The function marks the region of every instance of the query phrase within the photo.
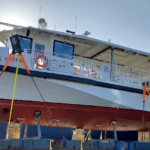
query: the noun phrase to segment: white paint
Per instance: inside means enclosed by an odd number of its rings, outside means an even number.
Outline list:
[[[108,101],[112,102],[129,107],[134,109],[143,110],[143,96],[144,95],[135,93],[124,91],[114,89],[106,88],[95,86],[84,84],[77,83],[64,81],[49,79],[49,81],[63,85],[66,85],[64,86],[68,87],[90,94],[94,96],[96,96],[102,99],[104,99]],[[149,105],[149,96],[146,96],[146,101],[145,106],[147,111],[149,111],[150,110]],[[109,107],[111,106],[107,106],[105,107]]]
[[[38,78],[34,78],[34,79],[44,98],[46,102],[58,103],[73,104],[79,105],[100,106],[105,107],[122,108],[135,109],[142,110],[142,94],[139,94],[133,93],[117,90],[99,87],[93,86],[90,85],[77,83],[58,80],[46,79]],[[34,84],[31,79],[31,77],[22,75],[18,75],[17,85],[16,89],[15,100],[32,101],[43,102],[43,101]],[[0,80],[0,92],[1,90],[0,98],[3,99],[11,99],[12,97],[13,86],[15,74],[14,73],[10,73],[4,72],[1,77]],[[146,108],[145,110],[149,111],[148,101],[148,97],[147,96],[146,103]]]

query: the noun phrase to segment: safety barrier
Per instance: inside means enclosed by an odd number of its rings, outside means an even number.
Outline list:
[[[134,145],[134,149],[137,150],[150,150],[150,143],[146,142],[135,142]]]
[[[65,56],[66,55],[60,57],[59,54],[51,54],[51,53],[47,51],[41,52],[42,51],[31,50],[31,54],[29,54],[31,58],[30,59],[33,69],[37,69],[42,70],[51,71],[64,73],[71,74],[79,75],[94,78],[103,79],[103,71],[102,66],[105,65],[109,66],[111,69],[113,76],[112,80],[116,82],[127,83],[127,84],[140,85],[141,87],[142,82],[146,82],[150,80],[150,72],[148,72],[136,69],[129,67],[122,66],[118,65],[115,65],[115,64],[111,66],[109,63],[105,63],[100,61],[95,60],[81,57],[75,56],[71,57]]]
[[[101,79],[102,77],[102,66],[101,66],[103,63],[99,61],[94,60],[81,57],[75,56],[71,57],[63,56],[65,57],[61,56],[61,57],[57,54],[52,54],[49,52],[43,52],[39,51],[31,50],[31,58],[30,58],[33,69],[39,69],[41,70],[61,72],[63,73],[74,74],[78,75],[91,77],[93,78],[97,78]],[[46,59],[43,59],[44,58]]]
[[[143,71],[135,69],[128,67],[116,65],[114,65],[114,67],[113,72],[114,70],[113,76],[113,80],[117,82],[125,83],[129,84],[138,85],[142,86],[140,85],[144,82],[150,81],[150,72]]]
[[[113,150],[115,146],[115,143],[113,142],[104,142],[98,141],[98,149],[100,150],[104,150],[108,149],[109,150]]]
[[[16,150],[48,150],[46,149],[53,150],[93,150],[91,149],[96,150],[150,150],[150,143],[146,142],[121,142],[110,141],[106,142],[98,140],[92,140],[84,142],[83,142],[79,140],[60,140],[42,139],[6,139],[4,140],[0,140],[0,150],[9,150],[7,149]]]
[[[83,142],[83,143],[82,146],[83,144],[83,149],[98,149],[98,140],[89,140],[91,141]]]
[[[10,149],[12,150],[17,149],[19,150],[24,149],[28,150],[33,149],[48,149],[50,146],[50,140],[46,139],[11,139],[7,140],[1,140],[0,143],[0,150],[6,150]]]

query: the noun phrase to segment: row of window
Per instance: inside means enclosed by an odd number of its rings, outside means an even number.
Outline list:
[[[6,45],[10,48],[8,49],[14,49],[16,52],[16,50],[19,51],[19,48],[22,52],[26,49],[29,50],[33,49],[32,48],[32,40],[31,38],[27,38],[22,36],[17,35],[12,37],[11,37],[9,42],[9,39]],[[69,44],[54,40],[53,49],[53,53],[58,56],[62,57],[67,56],[72,57],[74,54],[74,45]],[[35,43],[35,50],[37,51],[41,51],[41,52],[45,50],[45,46],[37,43]],[[10,42],[11,40],[11,44]],[[32,51],[28,51],[30,52]]]

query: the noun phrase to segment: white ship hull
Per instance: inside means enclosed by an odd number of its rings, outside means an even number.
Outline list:
[[[139,110],[143,110],[143,95],[141,94],[115,89],[97,86],[92,85],[66,81],[62,80],[52,79],[46,79],[37,77],[33,77],[42,95],[47,103],[71,104],[79,105],[96,106],[104,107],[119,108],[128,109]],[[30,76],[22,75],[19,74],[18,77],[15,96],[15,100],[32,101],[39,102],[43,102],[43,101],[35,85]],[[14,82],[15,75],[14,73],[4,72],[1,77],[0,80],[0,90],[1,92],[0,99],[10,99],[12,98],[12,94]],[[149,112],[149,96],[146,96],[146,103],[145,110]]]

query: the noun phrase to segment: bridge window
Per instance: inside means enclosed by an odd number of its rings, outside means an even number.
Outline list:
[[[32,42],[30,38],[26,38],[21,36],[18,36],[19,41],[20,43],[21,51],[24,52],[25,48],[27,50],[31,50],[31,44]]]
[[[55,40],[54,42],[54,46],[53,51],[54,55],[60,56],[61,57],[73,57],[74,55],[74,45],[69,44],[61,42]]]
[[[46,46],[42,45],[35,43],[35,50],[38,51],[44,51],[45,47]]]

